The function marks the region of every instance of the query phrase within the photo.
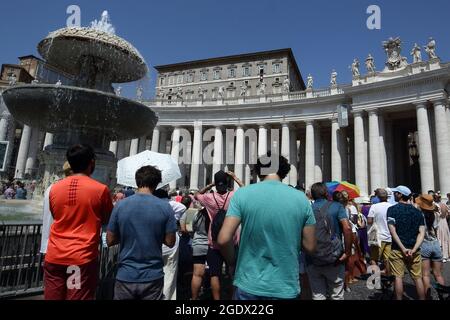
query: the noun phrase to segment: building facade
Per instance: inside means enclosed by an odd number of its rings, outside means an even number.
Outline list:
[[[156,67],[158,74],[155,100],[144,102],[159,114],[159,122],[152,135],[129,141],[112,142],[110,149],[120,159],[147,150],[172,154],[173,158],[179,162],[183,177],[170,187],[197,189],[210,183],[215,172],[221,169],[232,170],[247,184],[258,181],[251,168],[257,156],[271,150],[288,158],[291,164],[291,172],[284,182],[294,185],[302,185],[307,189],[316,181],[346,180],[357,184],[363,194],[370,194],[377,188],[405,184],[415,191],[440,190],[444,195],[450,191],[450,134],[448,130],[450,123],[449,97],[450,83],[450,63],[444,63],[437,56],[432,41],[427,46],[427,58],[422,59],[416,48],[411,62],[401,55],[401,43],[399,39],[391,39],[384,44],[387,55],[386,67],[378,72],[374,68],[373,58],[369,55],[365,61],[366,71],[362,71],[356,58],[352,66],[353,83],[340,85],[332,73],[329,88],[315,89],[310,75],[305,84],[290,50],[286,49],[182,63]],[[25,157],[20,157],[15,163],[23,167],[23,159],[34,155],[29,149]],[[19,145],[26,144],[28,134],[22,133]]]

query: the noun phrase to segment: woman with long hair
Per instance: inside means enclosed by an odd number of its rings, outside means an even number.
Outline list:
[[[360,248],[358,237],[358,227],[365,227],[364,220],[358,221],[359,214],[357,209],[349,197],[349,195],[345,190],[340,192],[342,197],[341,202],[347,212],[350,221],[352,226],[352,254],[347,261],[346,266],[346,272],[345,281],[347,291],[348,289],[348,285],[359,280],[355,279],[362,274],[366,273],[366,268],[365,261]]]
[[[422,212],[425,220],[426,231],[424,240],[421,246],[422,266],[422,272],[424,287],[427,299],[431,299],[431,270],[437,282],[442,285],[446,285],[442,273],[442,262],[443,258],[439,241],[437,237],[437,230],[439,227],[439,223],[437,213],[438,207],[434,204],[432,195],[422,195],[416,198],[415,203]]]

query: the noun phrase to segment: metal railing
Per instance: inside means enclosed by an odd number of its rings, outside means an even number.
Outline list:
[[[10,299],[12,298],[43,293],[43,275],[44,255],[40,253],[42,224],[34,223],[7,223],[0,222],[0,299]],[[118,246],[108,248],[101,247],[99,254],[99,277],[97,299],[111,299],[113,292],[112,286],[114,282],[119,250]]]
[[[43,281],[43,256],[40,252],[41,232],[42,224],[1,223],[0,226],[0,298],[29,294],[42,291]]]

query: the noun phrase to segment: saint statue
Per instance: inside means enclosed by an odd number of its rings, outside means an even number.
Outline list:
[[[16,73],[12,73],[8,79],[9,81],[9,86],[15,86],[17,83],[17,78],[15,74]]]
[[[260,95],[264,95],[266,90],[266,84],[263,80],[261,83],[260,81],[259,89],[259,93]]]
[[[290,81],[288,77],[283,81],[283,89],[284,93],[286,93],[290,92]]]
[[[122,88],[120,86],[116,88],[115,92],[116,96],[120,97],[121,95]]]
[[[198,89],[198,95],[199,99],[203,100],[204,98],[204,92],[202,87],[200,86]]]
[[[138,86],[137,90],[136,95],[138,101],[142,101],[143,97],[143,88],[142,86]]]
[[[225,90],[223,86],[220,86],[218,89],[218,97],[221,99],[225,98],[224,97]]]
[[[337,75],[338,75],[336,71],[335,72],[334,68],[331,74],[331,78],[330,83],[332,87],[337,86]]]
[[[375,68],[374,59],[371,54],[369,54],[365,62],[366,68],[369,73],[373,73],[375,72]]]
[[[359,70],[360,64],[358,59],[356,58],[355,58],[352,64],[351,68],[353,76],[354,77],[358,77],[360,76],[360,72]]]
[[[311,74],[309,74],[307,78],[307,89],[312,89],[313,87],[313,82],[314,84],[313,78]]]
[[[429,38],[429,42],[426,47],[425,45],[425,50],[427,53],[430,60],[438,58],[435,51],[436,49],[436,44],[435,40],[431,37]]]
[[[417,63],[422,61],[421,50],[421,48],[416,42],[411,52],[411,56],[413,57],[413,63]]]
[[[241,88],[240,96],[246,96],[247,92],[247,84],[244,82],[246,81],[242,82],[242,84],[240,88]]]
[[[61,86],[62,84],[61,80],[58,80],[56,84],[57,87]]]
[[[183,98],[182,96],[183,92],[181,87],[178,87],[177,90],[176,95],[177,99],[182,100]]]
[[[165,97],[165,92],[164,88],[160,88],[162,89],[159,89],[158,93],[158,97],[161,99],[164,99]]]

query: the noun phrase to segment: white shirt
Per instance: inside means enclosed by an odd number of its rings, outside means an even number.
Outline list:
[[[49,196],[51,189],[52,186],[49,186],[45,192],[44,196],[43,217],[42,233],[41,242],[41,246],[40,251],[42,254],[46,254],[50,232],[51,226],[53,222],[53,217],[50,208],[50,201]]]
[[[378,239],[379,241],[388,242],[388,243],[392,242],[392,237],[389,230],[387,222],[387,211],[389,207],[393,206],[393,204],[386,202],[383,202],[372,205],[369,211],[368,217],[373,218],[375,223],[377,227]]]
[[[177,202],[172,200],[168,200],[168,201],[172,208],[175,213],[175,218],[178,222],[179,221],[181,217],[187,209],[186,208],[183,204]],[[162,248],[162,252],[163,256],[168,256],[172,254],[176,251],[178,250],[179,242],[179,236],[177,231],[176,233],[176,242],[173,248],[169,248],[169,247],[163,244]]]

